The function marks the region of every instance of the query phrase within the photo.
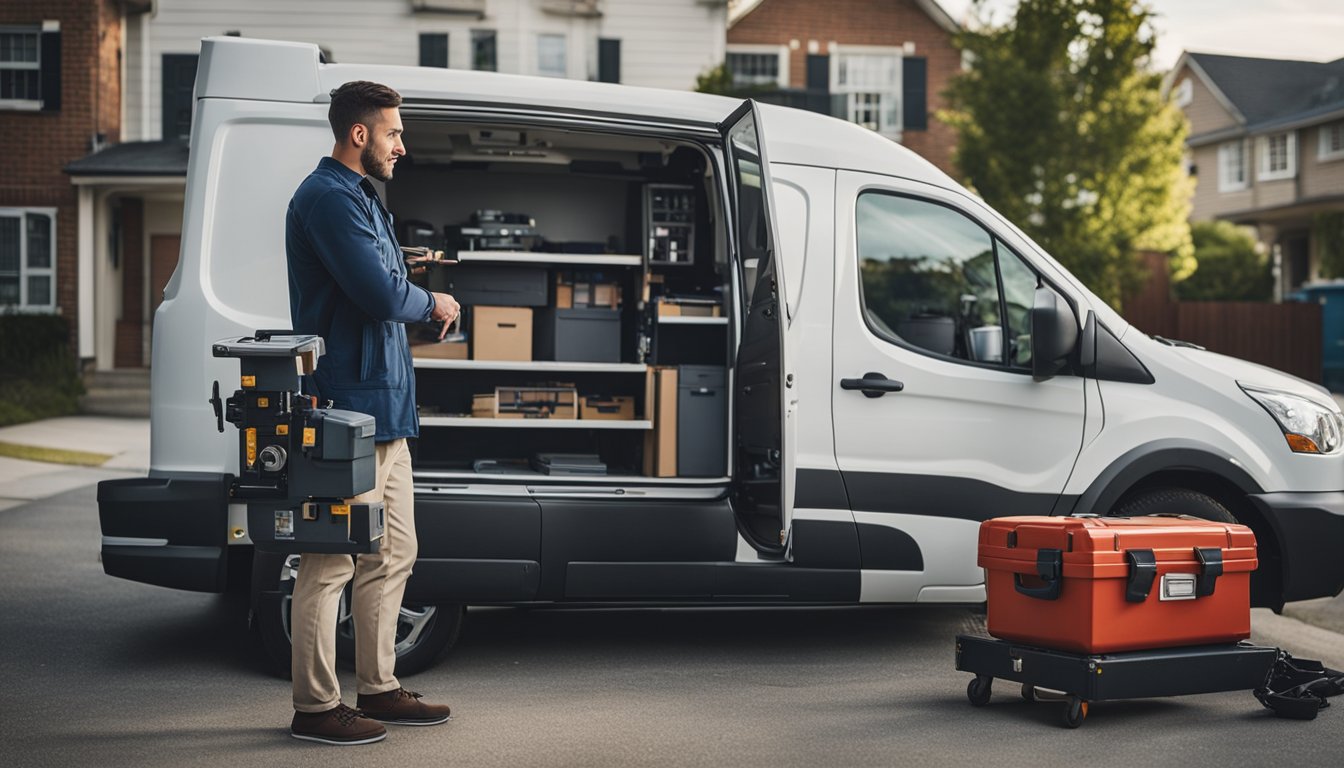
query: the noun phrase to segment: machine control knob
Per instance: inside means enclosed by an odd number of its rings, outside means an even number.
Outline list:
[[[287,453],[283,447],[275,445],[270,445],[261,450],[258,457],[262,470],[266,472],[277,472],[283,469],[287,461]]]

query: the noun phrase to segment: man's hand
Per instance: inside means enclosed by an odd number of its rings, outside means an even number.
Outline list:
[[[458,318],[461,308],[457,301],[450,295],[443,293],[431,293],[435,303],[430,319],[435,322],[441,322],[442,326],[439,336],[439,340],[445,338],[454,321]]]

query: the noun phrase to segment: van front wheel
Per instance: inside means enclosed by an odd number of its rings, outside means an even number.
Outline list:
[[[257,553],[253,570],[254,595],[252,625],[259,636],[267,662],[274,673],[285,678],[290,677],[292,655],[290,617],[293,590],[302,556]],[[465,606],[460,604],[422,605],[403,601],[399,614],[395,648],[396,656],[395,671],[397,675],[413,675],[432,666],[457,642],[465,616]],[[354,630],[350,607],[350,586],[347,585],[341,596],[337,615],[336,646],[338,661],[346,666],[354,666]]]
[[[1121,499],[1110,512],[1110,516],[1129,517],[1151,515],[1184,515],[1217,522],[1236,523],[1235,518],[1222,503],[1203,493],[1188,489],[1171,487],[1148,490]]]

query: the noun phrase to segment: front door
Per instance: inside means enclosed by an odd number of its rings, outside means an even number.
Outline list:
[[[744,537],[759,551],[783,553],[788,534],[791,506],[792,475],[791,446],[787,439],[783,401],[785,368],[784,343],[783,269],[778,268],[776,245],[778,241],[772,208],[769,165],[757,105],[748,99],[719,126],[724,139],[737,282],[739,286],[741,334],[733,373],[733,505]]]
[[[1068,374],[1037,382],[1031,376],[1029,313],[1037,284],[1049,274],[1022,256],[1031,247],[1011,233],[995,228],[994,217],[976,201],[954,192],[885,176],[841,171],[837,179],[833,410],[837,459],[860,532],[864,563],[863,601],[952,601],[977,599],[984,576],[975,563],[978,522],[1002,515],[1049,514],[1074,465],[1084,435],[1084,380]],[[876,573],[869,552],[881,554],[887,562]]]

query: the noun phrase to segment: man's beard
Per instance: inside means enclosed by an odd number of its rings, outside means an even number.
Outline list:
[[[393,164],[389,161],[380,163],[374,152],[372,144],[366,144],[361,153],[360,159],[362,167],[367,174],[381,182],[387,182],[391,180],[393,173]]]

